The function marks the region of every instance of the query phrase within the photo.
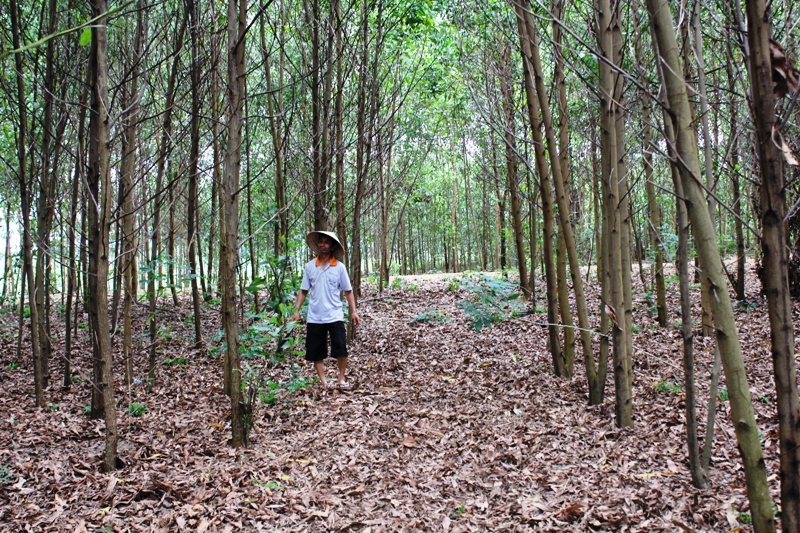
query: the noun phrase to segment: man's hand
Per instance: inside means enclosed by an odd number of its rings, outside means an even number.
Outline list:
[[[356,328],[359,327],[361,321],[360,317],[357,312],[354,311],[351,315],[352,320],[353,324]]]
[[[292,322],[299,322],[300,320],[300,315],[299,311],[300,310],[296,311],[290,316],[289,320]]]

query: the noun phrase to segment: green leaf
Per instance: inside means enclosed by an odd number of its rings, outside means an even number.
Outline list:
[[[91,43],[92,37],[92,33],[91,28],[86,27],[81,34],[79,42],[80,46],[85,46]]]

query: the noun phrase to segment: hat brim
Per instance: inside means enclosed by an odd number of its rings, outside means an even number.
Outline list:
[[[336,234],[332,232],[324,231],[313,231],[307,234],[306,241],[308,246],[315,254],[319,254],[318,240],[321,235],[324,235],[334,240],[337,246],[335,248],[333,252],[334,257],[339,261],[344,260],[344,249]]]

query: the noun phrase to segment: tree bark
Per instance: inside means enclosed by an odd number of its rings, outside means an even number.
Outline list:
[[[792,307],[789,290],[787,240],[785,217],[786,211],[786,185],[783,172],[783,156],[775,138],[780,139],[780,127],[776,118],[770,47],[771,13],[763,0],[746,0],[748,36],[750,48],[750,67],[753,122],[755,127],[761,189],[760,198],[762,230],[762,253],[765,272],[763,280],[767,300],[779,424],[781,494],[781,522],[784,533],[800,532],[800,418],[794,350]]]
[[[515,240],[520,286],[526,299],[530,298],[531,290],[527,274],[527,258],[525,253],[523,224],[521,211],[515,131],[514,103],[513,90],[510,81],[511,76],[510,57],[510,47],[503,47],[500,51],[499,78],[503,104],[504,132],[506,163],[506,181],[511,203],[511,214]]]
[[[202,323],[200,305],[200,296],[197,279],[196,250],[199,250],[199,233],[196,226],[198,203],[198,181],[199,173],[198,169],[200,142],[200,114],[201,110],[200,93],[201,70],[200,61],[200,16],[198,3],[194,0],[188,0],[186,8],[190,12],[191,24],[191,54],[192,58],[191,71],[192,88],[191,93],[191,119],[190,132],[191,140],[188,176],[187,227],[188,261],[194,317],[195,347],[200,347],[202,343]]]
[[[157,366],[156,362],[158,343],[157,291],[160,284],[158,274],[161,270],[161,200],[163,192],[163,178],[166,166],[167,155],[170,151],[172,116],[174,102],[177,73],[180,64],[179,57],[183,44],[183,36],[188,23],[188,11],[184,10],[179,23],[174,48],[174,55],[168,79],[162,130],[162,135],[159,142],[155,186],[155,191],[153,197],[153,223],[151,235],[151,249],[149,273],[148,292],[149,301],[150,349],[148,360],[148,389],[151,389],[157,376]]]
[[[710,299],[718,344],[728,387],[732,418],[744,467],[754,529],[758,533],[775,531],[775,523],[761,446],[731,303],[722,266],[714,227],[710,218],[703,189],[699,183],[700,169],[696,130],[693,126],[688,97],[678,54],[677,42],[670,9],[666,0],[646,0],[647,8],[655,37],[656,57],[660,57],[664,65],[662,74],[667,93],[670,116],[675,125],[676,151],[680,158],[680,178],[699,257],[702,273],[712,289],[714,297]]]
[[[242,117],[244,98],[246,65],[245,60],[245,30],[247,19],[247,0],[228,0],[228,69],[227,74],[228,106],[228,139],[221,192],[224,223],[222,234],[220,255],[223,329],[227,346],[226,353],[230,367],[229,386],[231,405],[232,447],[242,447],[247,445],[244,405],[242,401],[239,344],[239,328],[237,320],[237,278],[239,214],[238,210],[239,182],[241,163]]]
[[[19,112],[19,126],[17,138],[18,176],[20,191],[22,226],[22,246],[23,266],[28,282],[31,332],[31,350],[34,372],[34,388],[36,405],[44,408],[44,389],[45,385],[44,370],[44,363],[41,356],[40,345],[39,315],[35,304],[36,300],[36,289],[34,285],[34,266],[32,252],[30,215],[31,199],[28,186],[26,152],[28,140],[27,111],[25,95],[23,52],[14,53],[17,88],[17,105]],[[18,6],[15,0],[10,0],[10,13],[12,28],[12,42],[15,50],[20,48],[20,34]],[[23,330],[20,326],[20,339]],[[25,309],[23,304],[20,309]]]
[[[557,273],[554,261],[553,246],[554,227],[553,218],[552,186],[544,148],[539,107],[530,59],[531,53],[527,30],[521,4],[517,3],[515,9],[520,40],[525,80],[526,100],[534,147],[534,154],[539,176],[539,187],[542,199],[543,235],[543,256],[546,290],[549,343],[555,374],[560,377],[570,377],[561,347],[559,330]]]
[[[109,163],[109,119],[107,39],[107,20],[104,16],[92,28],[92,36],[90,60],[92,64],[92,97],[90,121],[89,164],[87,175],[87,186],[89,197],[89,284],[90,300],[89,313],[92,324],[93,341],[96,357],[94,368],[95,393],[102,397],[103,413],[106,434],[103,458],[103,467],[106,472],[116,470],[116,459],[118,436],[112,363],[111,340],[109,331],[108,302],[108,280],[110,247],[109,236],[114,197],[111,183]],[[108,0],[91,0],[92,15],[97,16],[108,11]]]

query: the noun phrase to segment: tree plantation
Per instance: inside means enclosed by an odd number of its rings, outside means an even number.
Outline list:
[[[462,0],[87,0],[4,1],[0,116],[2,278],[0,288],[0,529],[11,531],[711,531],[800,532],[800,417],[793,323],[800,310],[800,69],[800,5],[794,0],[623,0]],[[314,307],[324,289],[343,299],[347,354],[337,386],[328,385],[312,362]],[[330,267],[350,281],[331,286]],[[345,349],[331,331],[331,354]]]

